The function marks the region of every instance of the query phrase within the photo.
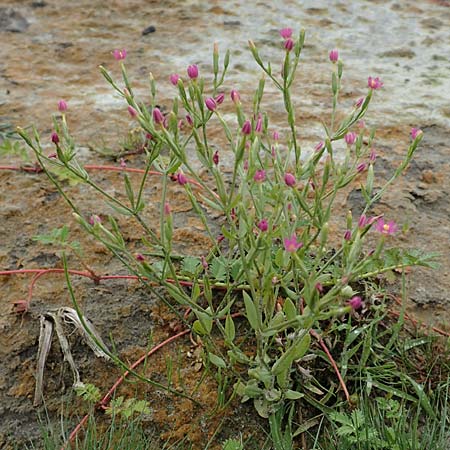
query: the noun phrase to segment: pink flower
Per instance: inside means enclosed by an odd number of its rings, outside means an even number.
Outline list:
[[[127,53],[125,49],[119,50],[120,49],[115,49],[112,53],[115,60],[119,61],[125,59],[127,55]]]
[[[272,136],[275,141],[279,140],[279,133],[276,131],[274,131]]]
[[[375,90],[380,88],[383,86],[383,82],[381,81],[379,77],[373,78],[370,75],[368,78],[368,87],[371,89]]]
[[[233,89],[230,93],[231,100],[236,104],[240,103],[240,95],[238,91]]]
[[[51,135],[51,140],[56,146],[60,141],[58,134],[56,132],[52,132]]]
[[[356,140],[357,136],[356,133],[352,132],[350,132],[346,134],[344,138],[346,143],[349,145],[353,145]]]
[[[245,135],[250,135],[252,130],[251,122],[248,120],[246,120],[243,125],[242,128],[242,133]]]
[[[202,254],[201,259],[201,261],[202,267],[205,269],[203,270],[207,270],[209,266],[207,261],[205,257]]]
[[[331,62],[336,63],[338,61],[339,57],[338,50],[336,49],[332,49],[329,54],[329,58]]]
[[[186,116],[186,120],[189,125],[192,126],[193,126],[193,122],[192,118],[188,113]]]
[[[289,172],[285,174],[284,179],[286,185],[290,187],[291,187],[295,186],[296,182],[295,176]]]
[[[323,285],[319,282],[315,284],[315,288],[319,293],[323,293],[324,290]]]
[[[267,231],[268,229],[268,223],[266,219],[262,219],[257,225],[258,228],[263,232]]]
[[[65,112],[68,108],[67,102],[61,99],[61,100],[58,101],[58,110],[61,112]]]
[[[181,185],[183,185],[187,184],[188,181],[186,176],[181,172],[179,172],[176,176],[176,178],[177,182]]]
[[[212,158],[213,162],[216,166],[219,164],[219,155],[218,151],[214,151],[216,152],[214,153]]]
[[[298,242],[295,234],[294,234],[289,238],[283,238],[285,250],[288,252],[293,253],[294,253],[300,248],[303,246],[303,242]]]
[[[393,221],[391,221],[387,223],[385,223],[383,218],[379,218],[376,223],[374,227],[376,231],[386,235],[390,235],[395,233],[398,231],[398,227],[396,223]]]
[[[180,78],[179,74],[175,73],[174,73],[170,75],[170,81],[175,87],[178,83],[178,81]]]
[[[198,77],[199,73],[198,66],[194,64],[195,65],[189,65],[187,69],[187,73],[190,79],[195,79]]]
[[[323,141],[320,141],[314,148],[316,152],[317,152],[321,151],[324,147],[325,145]]]
[[[280,34],[283,39],[288,39],[292,37],[293,30],[291,29],[293,28],[284,28],[280,30]]]
[[[362,305],[362,301],[361,297],[357,296],[353,296],[348,302],[348,303],[351,307],[353,310],[357,310],[361,309]]]
[[[293,39],[289,38],[285,40],[284,44],[284,48],[289,52],[292,50],[295,44]]]
[[[138,113],[135,108],[133,108],[130,104],[128,107],[128,111],[131,117],[134,118],[138,115]]]
[[[141,262],[145,261],[145,257],[140,253],[137,253],[135,256],[137,261]]]
[[[352,235],[351,230],[346,230],[344,234],[344,240],[349,241],[351,240]]]
[[[376,157],[377,157],[376,153],[374,149],[371,149],[369,156],[369,159],[371,163],[374,163],[376,161]]]
[[[419,136],[423,134],[423,131],[421,129],[417,128],[412,128],[411,131],[411,138],[414,140]]]
[[[212,98],[210,97],[205,100],[205,104],[209,111],[215,111],[217,107],[216,101]]]
[[[126,160],[125,162],[124,158],[120,158],[120,166],[121,168],[125,168],[127,167]]]
[[[365,99],[365,97],[362,97],[360,98],[356,101],[355,106],[357,108],[361,107],[361,106],[363,103]]]
[[[266,176],[266,172],[263,170],[257,170],[254,176],[254,181],[257,182],[261,182],[265,180]]]
[[[154,122],[157,124],[163,124],[164,122],[164,117],[160,110],[160,109],[155,107],[153,110],[152,114]]]
[[[218,94],[215,98],[216,103],[218,104],[222,104],[225,98],[225,94],[223,93],[219,93],[221,94]]]

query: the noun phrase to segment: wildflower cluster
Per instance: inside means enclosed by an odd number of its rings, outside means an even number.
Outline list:
[[[388,182],[375,192],[373,168],[376,158],[372,145],[374,133],[369,133],[362,122],[374,93],[384,85],[378,77],[368,77],[368,94],[357,100],[337,124],[336,114],[344,65],[336,49],[328,53],[331,63],[332,111],[315,146],[302,153],[296,130],[295,108],[292,102],[291,89],[305,38],[304,30],[295,39],[291,28],[280,30],[283,43],[281,75],[262,60],[257,45],[249,41],[250,51],[265,75],[259,82],[252,99],[242,97],[237,89],[226,90],[223,84],[231,56],[227,51],[220,69],[218,47],[214,46],[212,82],[209,86],[196,64],[188,65],[185,76],[174,73],[166,77],[178,92],[169,112],[165,115],[157,105],[156,81],[150,78],[151,98],[141,102],[135,95],[123,63],[127,54],[125,50],[115,50],[112,55],[122,65],[123,89],[105,68],[100,68],[104,77],[126,102],[128,113],[151,140],[146,150],[146,167],[137,192],[125,176],[126,201],[115,198],[88,177],[76,155],[65,117],[68,103],[60,101],[57,108],[64,114],[61,121],[56,120],[51,140],[56,147],[57,159],[45,156],[38,139],[33,140],[24,130],[20,134],[34,151],[40,164],[61,166],[100,193],[115,210],[116,214],[134,218],[142,229],[143,250],[137,254],[128,248],[114,216],[105,224],[96,215],[86,219],[60,187],[82,227],[112,251],[129,269],[143,280],[165,286],[172,309],[174,302],[191,309],[194,319],[190,326],[203,342],[207,361],[221,369],[228,369],[236,375],[235,389],[245,401],[251,399],[262,417],[273,416],[285,402],[303,397],[303,383],[295,368],[303,364],[302,359],[310,350],[312,330],[319,330],[326,321],[361,309],[364,303],[363,293],[356,290],[357,283],[391,268],[421,263],[420,259],[397,253],[386,262],[384,247],[387,238],[398,231],[398,225],[379,216],[370,218],[371,207],[407,166],[423,136],[420,130],[412,129],[413,140],[403,162]],[[186,256],[180,267],[173,256],[174,219],[167,194],[171,182],[181,186],[210,239],[210,247],[199,257]],[[351,213],[342,220],[340,245],[332,244],[330,222],[339,209],[335,204],[338,192],[356,180],[360,181],[367,206],[355,224]],[[270,115],[262,106],[266,78],[273,83],[283,99],[287,115],[287,128],[283,131],[272,128]],[[159,173],[162,186],[159,221],[145,222],[141,213],[145,209],[144,188],[150,169]],[[254,351],[245,351],[237,333],[236,320],[231,312],[244,315],[252,334]],[[219,212],[222,218],[219,237],[211,228],[207,208]],[[381,234],[376,250],[367,249],[364,244],[366,235],[372,232]],[[224,119],[220,111],[226,101],[235,112],[235,122]],[[214,142],[209,135],[208,127],[219,127],[224,131],[222,137]],[[221,154],[232,155],[231,173],[222,169]],[[188,292],[180,282],[180,271],[192,281]],[[340,155],[334,146],[339,140],[345,143],[346,151]],[[145,256],[156,251],[162,255],[162,263]],[[208,180],[199,175],[198,164],[207,172]],[[223,291],[220,297],[213,294],[219,285]],[[213,328],[222,336],[218,340]]]

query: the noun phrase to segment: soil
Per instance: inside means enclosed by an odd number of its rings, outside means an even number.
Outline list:
[[[378,184],[390,177],[409,144],[409,130],[413,125],[422,129],[426,137],[406,173],[372,211],[406,226],[407,230],[392,239],[392,245],[440,253],[438,270],[415,268],[408,276],[408,310],[420,320],[449,330],[450,254],[450,112],[445,94],[450,92],[450,77],[448,51],[450,12],[448,1],[413,1],[305,2],[287,1],[278,7],[261,2],[257,15],[241,2],[162,1],[96,1],[0,1],[0,125],[36,126],[50,150],[51,116],[60,97],[69,101],[68,119],[83,163],[119,164],[93,151],[91,146],[111,148],[117,154],[128,130],[134,126],[122,101],[113,95],[96,68],[101,63],[118,76],[118,66],[110,54],[115,47],[128,49],[127,63],[131,76],[137,83],[137,92],[147,97],[146,78],[150,70],[160,85],[159,98],[163,106],[175,92],[167,77],[172,72],[184,73],[186,65],[197,62],[207,78],[211,70],[211,42],[218,41],[221,49],[232,48],[232,63],[226,92],[236,87],[247,100],[260,75],[244,45],[250,37],[264,50],[264,58],[280,58],[278,29],[287,26],[310,29],[305,50],[305,64],[296,80],[299,128],[304,149],[312,148],[321,136],[320,116],[329,113],[329,48],[338,47],[345,62],[343,105],[348,106],[365,92],[366,75],[382,76],[386,86],[377,94],[368,116],[367,126],[377,126],[375,175]],[[40,314],[71,303],[62,275],[51,274],[38,279],[29,311],[21,316],[13,312],[13,303],[26,298],[30,277],[24,275],[0,276],[0,448],[21,448],[32,439],[38,447],[40,432],[33,401]],[[99,274],[126,274],[126,270],[99,245],[86,237],[71,215],[70,210],[44,175],[7,170],[0,170],[0,270],[62,267],[58,250],[33,241],[33,237],[67,224],[73,240],[79,240],[89,265]],[[111,334],[122,359],[132,362],[147,350],[150,341],[158,343],[177,332],[176,318],[163,307],[155,295],[131,281],[109,280],[96,285],[90,280],[73,276],[76,295],[84,311],[106,342]],[[218,414],[211,414],[216,406],[217,386],[213,376],[206,376],[195,396],[202,408],[185,399],[167,396],[153,389],[147,389],[151,410],[148,426],[153,428],[156,439],[175,441],[187,435],[195,448],[201,449],[221,425],[211,449],[217,449],[227,436],[251,435],[264,436],[263,427],[250,406],[237,403]],[[165,382],[167,358],[181,361],[182,377],[189,393],[201,377],[191,340],[185,336],[153,356],[145,374]],[[208,242],[178,186],[172,185],[171,204],[178,232],[175,238],[180,252],[202,255]],[[45,407],[52,418],[61,413],[61,400],[70,398],[72,376],[54,337],[45,372]],[[110,363],[97,359],[75,332],[70,337],[72,351],[83,381],[93,383],[106,392],[121,372]],[[85,213],[105,216],[112,211],[83,187],[65,185]],[[122,174],[101,172],[91,175],[114,195],[121,195],[123,184]],[[276,100],[270,87],[265,105],[283,137],[288,134],[281,124],[282,101]],[[341,202],[342,211],[352,210],[356,218],[363,201],[356,183]],[[147,218],[151,219],[158,204],[160,186],[153,178],[146,188]],[[137,226],[122,219],[128,243],[138,251],[140,232]],[[86,411],[81,403],[63,411],[69,422]],[[118,394],[134,396],[141,385],[129,383],[120,388]],[[2,155],[0,165],[22,165],[16,155]],[[125,157],[128,167],[142,167],[141,155]],[[71,269],[80,269],[79,261],[72,256],[69,260]],[[415,33],[406,44],[404,35],[414,27]],[[389,288],[398,291],[396,282]]]

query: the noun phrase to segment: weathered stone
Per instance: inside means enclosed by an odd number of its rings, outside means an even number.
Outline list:
[[[8,8],[2,7],[0,10],[0,31],[18,32],[22,32],[26,30],[29,26],[28,21],[19,13],[12,8]]]

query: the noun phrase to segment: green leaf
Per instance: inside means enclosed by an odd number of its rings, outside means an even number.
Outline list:
[[[184,275],[194,275],[197,271],[201,264],[201,260],[199,258],[191,256],[187,256],[183,258],[183,260],[181,269],[181,273]]]
[[[288,389],[285,393],[285,398],[291,400],[296,400],[301,398],[305,395],[304,394],[297,391],[295,391]]]
[[[203,330],[205,330],[204,334],[208,334],[209,335],[212,329],[212,327],[213,321],[211,316],[206,312],[198,311],[194,311],[203,328]]]
[[[248,320],[250,325],[254,330],[258,330],[260,329],[259,320],[256,308],[253,301],[247,292],[244,291],[243,294],[244,303],[246,311],[246,315],[247,319]]]
[[[285,353],[276,361],[272,367],[272,373],[275,375],[291,368],[292,362],[303,357],[308,350],[310,346],[311,338],[309,333],[305,331],[305,333],[301,339],[291,345]]]
[[[224,370],[227,366],[224,360],[220,357],[210,352],[208,356],[211,363],[220,368],[224,368]]]
[[[226,340],[231,343],[234,340],[235,336],[235,326],[232,317],[228,314],[225,321],[225,332]]]
[[[226,262],[223,257],[216,257],[211,261],[210,268],[209,266],[211,276],[217,280],[218,281],[225,281],[227,273],[227,266]]]
[[[294,304],[290,298],[287,298],[285,301],[283,306],[283,310],[286,316],[287,320],[294,320],[297,314],[297,310]]]

